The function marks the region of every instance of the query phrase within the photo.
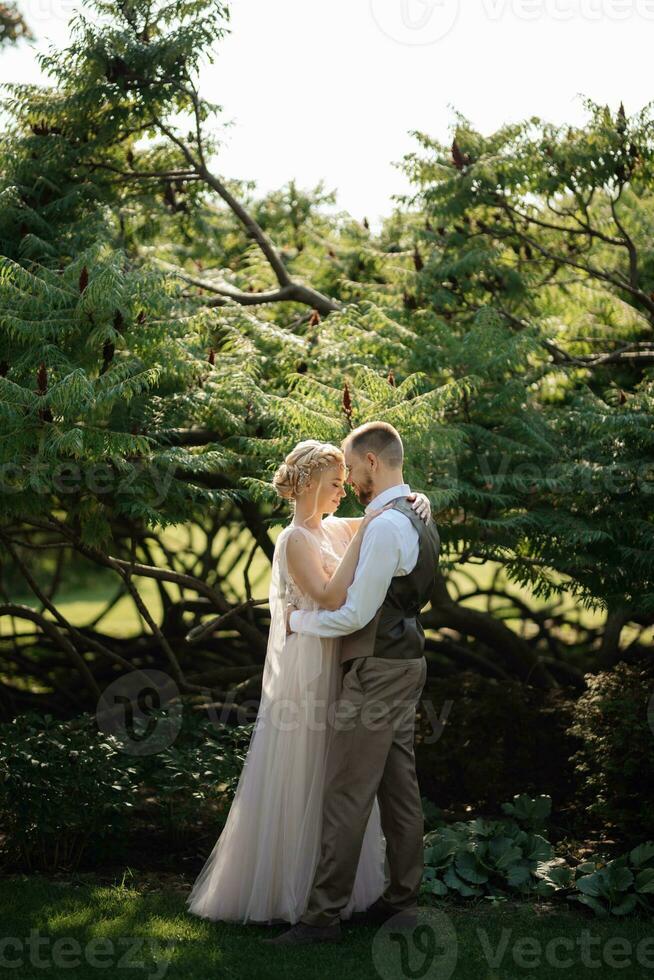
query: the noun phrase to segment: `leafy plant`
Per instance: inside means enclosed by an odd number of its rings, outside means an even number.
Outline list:
[[[94,715],[86,714],[69,721],[55,721],[52,716],[27,713],[0,727],[0,825],[6,837],[0,843],[5,862],[32,870],[76,869],[90,844],[110,837],[123,843],[147,824],[148,830],[175,841],[183,840],[194,826],[228,808],[240,776],[254,725],[230,726],[214,724],[209,718],[187,710],[182,716],[182,726],[172,744],[164,744],[150,755],[133,756],[123,752],[118,736],[99,734]],[[149,712],[155,721],[167,711],[163,708]]]
[[[515,794],[512,803],[502,803],[502,811],[514,819],[525,828],[535,832],[542,831],[551,813],[552,803],[551,797],[543,794],[534,799],[526,794]]]
[[[584,862],[577,867],[575,886],[581,894],[575,894],[568,896],[570,900],[577,901],[589,907],[599,916],[615,915],[620,916],[628,915],[640,907],[651,915],[654,910],[654,842],[649,841],[635,847],[629,852],[604,864],[597,860]]]
[[[440,827],[425,835],[425,865],[421,893],[441,898],[457,896],[502,901],[513,895],[520,896],[558,897],[583,904],[599,916],[615,915],[622,916],[642,910],[649,916],[654,912],[654,843],[649,840],[608,862],[598,855],[573,867],[561,856],[555,856],[553,846],[541,834],[523,828],[543,827],[550,813],[551,801],[546,795],[535,799],[521,793],[503,807],[504,812],[517,819],[486,820],[476,819]],[[525,826],[519,828],[517,820]]]
[[[557,809],[568,804],[574,792],[572,763],[568,760],[578,746],[578,741],[566,732],[573,720],[574,700],[567,691],[542,692],[515,679],[482,676],[470,669],[443,677],[431,675],[432,665],[418,715],[416,735],[416,762],[421,788],[427,797],[443,808],[474,801],[480,812],[500,813],[503,801],[516,800],[516,794],[526,794],[529,800],[548,793]],[[439,713],[449,701],[451,707],[441,733],[434,739],[434,717],[425,707],[431,703]],[[436,657],[440,654],[441,644],[435,642],[430,652]],[[470,752],[470,746],[482,746],[484,752]],[[485,651],[476,655],[481,668]],[[524,731],[529,731],[530,738],[524,738]]]
[[[443,811],[434,802],[422,795],[422,806],[425,830],[427,832],[434,830],[443,823]]]
[[[441,897],[453,893],[463,897],[486,897],[497,899],[508,897],[512,892],[522,895],[550,893],[550,886],[542,883],[551,862],[555,860],[552,846],[542,835],[522,829],[513,819],[486,820],[475,819],[466,822],[460,821],[448,827],[439,828],[425,835],[425,868],[423,882],[423,892]],[[528,807],[523,800],[518,807],[533,816],[534,811],[542,811],[543,804]]]
[[[165,833],[176,840],[184,839],[192,828],[206,815],[208,805],[216,804],[225,812],[232,798],[239,780],[254,724],[233,727],[214,724],[209,718],[187,720],[175,742],[153,756],[143,758],[140,767],[140,777],[156,810],[156,820]]]
[[[27,713],[0,728],[0,824],[6,834],[4,848],[8,859],[16,858],[29,869],[75,869],[91,840],[116,832],[133,804],[133,770],[125,766],[114,740],[97,732],[93,716],[85,715],[72,721],[58,722],[50,715]]]

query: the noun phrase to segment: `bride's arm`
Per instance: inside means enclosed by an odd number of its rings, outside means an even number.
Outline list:
[[[357,522],[357,527],[339,564],[331,576],[325,570],[322,564],[318,545],[307,541],[306,535],[297,528],[290,533],[286,547],[286,558],[290,574],[301,592],[311,597],[323,608],[331,610],[339,609],[345,602],[348,588],[352,583],[359,557],[362,539],[365,529],[372,519],[387,508],[383,508],[371,512]]]
[[[420,518],[426,523],[429,521],[431,514],[431,504],[426,495],[421,492],[415,492],[406,498],[412,502],[412,507]],[[342,518],[332,514],[332,520],[336,519],[347,524],[351,534],[355,533],[364,518]]]

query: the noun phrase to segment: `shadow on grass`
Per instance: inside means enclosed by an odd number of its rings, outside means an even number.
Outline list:
[[[638,918],[597,920],[581,911],[534,905],[423,908],[420,927],[410,934],[344,924],[342,943],[293,948],[270,947],[260,940],[281,933],[286,927],[214,923],[189,914],[180,890],[144,890],[138,886],[100,885],[15,876],[0,879],[0,904],[3,928],[0,943],[0,974],[30,980],[46,976],[55,980],[106,977],[182,978],[189,980],[216,978],[307,980],[393,980],[403,978],[434,978],[438,980],[532,980],[575,980],[579,977],[654,977],[654,926]]]

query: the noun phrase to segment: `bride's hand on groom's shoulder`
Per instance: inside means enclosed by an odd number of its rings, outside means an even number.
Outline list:
[[[362,533],[371,521],[385,511],[391,509],[393,505],[393,501],[383,507],[374,509],[366,512],[361,521],[360,530]]]
[[[425,524],[429,522],[431,515],[431,505],[429,500],[426,495],[420,492],[413,492],[406,499],[412,504],[412,508]]]

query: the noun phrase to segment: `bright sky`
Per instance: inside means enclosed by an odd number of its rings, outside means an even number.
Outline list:
[[[360,220],[366,214],[373,225],[392,209],[391,195],[406,190],[405,179],[392,164],[416,146],[408,131],[418,128],[441,140],[449,140],[455,108],[486,134],[506,122],[537,115],[554,122],[582,122],[581,94],[616,109],[622,98],[628,115],[640,109],[654,96],[647,83],[654,30],[654,0],[313,0],[235,0],[231,8],[231,34],[217,46],[217,61],[201,70],[201,92],[224,107],[224,116],[235,124],[224,133],[228,142],[215,166],[223,176],[254,179],[261,191],[273,189],[294,178],[307,189],[323,178],[327,188],[337,190],[339,205]],[[67,21],[79,4],[66,0],[18,0],[39,40],[0,52],[0,80],[38,81],[35,50],[67,41]]]

